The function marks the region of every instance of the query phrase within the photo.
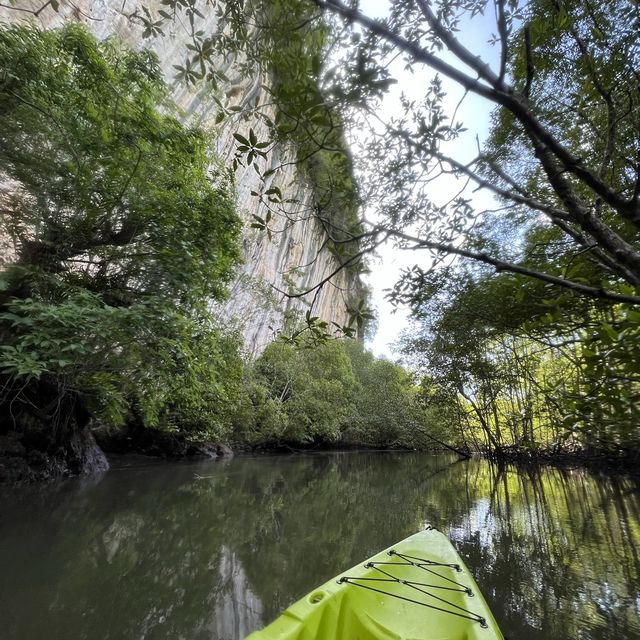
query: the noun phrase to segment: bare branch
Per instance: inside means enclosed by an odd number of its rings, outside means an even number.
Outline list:
[[[355,262],[365,255],[371,252],[386,241],[391,232],[387,231],[384,235],[382,239],[376,242],[371,246],[360,251],[340,265],[327,276],[325,277],[313,286],[308,288],[303,291],[296,293],[291,293],[284,291],[273,285],[272,286],[274,290],[288,298],[301,298],[322,287],[334,277],[349,265]]]
[[[528,100],[530,96],[531,89],[535,71],[531,39],[531,30],[529,25],[525,25],[524,31],[526,60],[526,80],[523,92],[524,97]]]
[[[501,52],[500,67],[498,79],[501,84],[503,82],[505,77],[508,54],[508,31],[505,12],[504,0],[496,0],[497,16],[497,23],[501,44]]]
[[[380,36],[406,53],[410,54],[416,61],[427,65],[458,83],[464,88],[495,102],[499,94],[491,87],[481,83],[478,78],[468,75],[422,48],[418,44],[408,41],[391,30],[381,22],[370,18],[356,9],[351,8],[343,4],[338,0],[312,0],[319,8],[326,9],[338,14],[347,19],[355,22],[366,28],[372,33]]]
[[[2,3],[0,3],[0,8],[4,8],[9,10],[28,13],[32,15],[35,15],[35,11],[31,9],[28,9],[11,5],[7,5]]]
[[[437,16],[432,11],[426,0],[416,0],[427,22],[435,34],[455,56],[465,64],[476,72],[481,79],[497,89],[504,89],[502,81],[480,57],[475,55],[465,47],[454,37],[452,32],[445,27]]]
[[[521,187],[517,187],[515,192],[500,187],[471,169],[470,165],[476,162],[477,159],[468,164],[464,164],[440,152],[433,151],[432,153],[435,158],[450,165],[460,172],[472,179],[480,188],[484,188],[505,199],[528,207],[534,210],[539,211],[554,219],[559,219],[568,220],[569,218],[566,211],[545,203],[539,201],[528,194],[522,193]],[[502,176],[498,171],[491,167],[497,175]]]

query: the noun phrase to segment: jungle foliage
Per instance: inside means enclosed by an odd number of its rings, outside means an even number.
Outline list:
[[[553,298],[542,283],[477,269],[450,268],[446,282],[433,282],[429,298],[415,303],[413,326],[403,340],[405,353],[419,369],[427,372],[430,383],[438,390],[436,396],[449,398],[450,412],[458,416],[461,425],[453,431],[458,442],[472,448],[498,453],[517,452],[591,452],[632,455],[640,445],[637,428],[640,402],[640,378],[638,374],[638,315],[636,311],[607,305],[566,295]]]
[[[429,444],[425,435],[425,411],[420,402],[421,392],[414,379],[403,367],[390,361],[376,358],[357,340],[331,340],[323,343],[294,346],[283,341],[276,341],[268,346],[248,372],[250,382],[247,386],[253,412],[239,422],[234,437],[240,441],[258,445],[335,445],[383,447],[420,447]]]
[[[405,272],[390,298],[411,308],[417,323],[404,346],[425,376],[418,389],[402,382],[400,373],[384,364],[371,364],[385,389],[416,406],[446,433],[445,439],[458,446],[495,452],[593,450],[634,455],[639,450],[640,338],[640,199],[638,58],[640,17],[638,5],[626,0],[534,0],[524,4],[509,0],[399,0],[383,20],[365,13],[364,7],[335,0],[279,0],[273,3],[213,2],[219,21],[215,34],[199,31],[197,1],[168,0],[157,16],[142,5],[133,18],[142,24],[146,37],[161,36],[167,25],[186,16],[192,41],[177,72],[186,83],[209,82],[214,88],[226,80],[216,69],[217,58],[233,59],[242,73],[255,74],[256,67],[275,80],[268,97],[277,104],[276,115],[263,103],[250,105],[250,115],[265,123],[268,140],[241,126],[249,111],[220,102],[220,119],[240,118],[236,164],[254,167],[265,188],[255,193],[269,210],[252,225],[270,235],[285,225],[319,217],[343,269],[358,262],[362,253],[391,237],[399,248],[426,253],[423,261]],[[340,352],[350,348],[325,341],[314,351],[273,344],[251,370],[235,367],[232,377],[244,391],[232,397],[248,419],[224,427],[250,441],[335,441],[357,436],[378,443],[406,442],[407,426],[395,424],[387,434],[375,420],[385,407],[357,409],[379,426],[370,430],[344,418],[358,402],[355,390],[374,383],[358,367],[368,368],[367,356]],[[58,265],[88,254],[97,266],[86,269],[85,280],[103,283],[103,289],[86,288],[117,313],[134,309],[114,275],[134,283],[144,297],[158,286],[162,305],[170,298],[176,310],[193,309],[206,293],[201,282],[221,284],[211,295],[223,295],[226,269],[181,290],[181,275],[161,271],[174,262],[157,253],[158,274],[117,242],[131,232],[124,217],[96,230],[102,235],[79,244],[80,254],[52,257]],[[51,282],[76,283],[78,269],[49,267],[51,252],[42,241],[35,252],[36,278],[18,261],[8,280],[4,321],[18,327],[55,289]],[[466,124],[445,108],[450,87],[486,100],[493,110],[490,135],[474,156],[457,155],[456,144],[465,137]],[[277,180],[279,166],[296,162],[309,177],[317,196],[313,213],[300,211]],[[457,35],[475,19],[492,21],[494,56],[471,51]],[[398,108],[388,115],[382,107],[391,87],[408,71],[421,81],[422,95],[399,92]],[[27,257],[34,227],[32,222],[11,230]],[[20,346],[8,344],[6,372],[19,377]],[[452,176],[461,187],[452,197],[439,198],[439,187]],[[279,158],[276,145],[287,138],[296,148],[293,157]],[[354,154],[345,153],[344,137],[355,126],[366,132],[352,137]],[[366,203],[375,225],[356,218],[356,203]],[[310,310],[306,320],[318,337],[328,333]],[[324,363],[343,384],[336,386],[314,367]],[[96,165],[91,175],[108,178],[117,168]],[[123,165],[138,171],[135,152],[130,149]],[[21,103],[19,108],[37,122],[42,114]],[[62,145],[68,138],[56,134],[56,120],[44,119]],[[475,201],[472,189],[487,191],[490,199]],[[13,105],[10,81],[2,101]],[[220,193],[226,175],[222,170],[215,178]],[[51,180],[51,194],[62,197],[57,181]],[[186,298],[166,296],[175,286]],[[20,137],[20,127],[11,127],[6,135]],[[124,214],[116,204],[106,218]],[[319,291],[333,273],[307,292]],[[45,367],[67,367],[52,358]],[[64,161],[74,164],[72,144]],[[43,227],[54,240],[59,229]]]
[[[2,239],[5,246],[1,275],[0,316],[3,437],[12,431],[11,441],[59,460],[83,454],[68,451],[72,438],[92,424],[133,428],[151,427],[193,439],[212,439],[254,444],[339,443],[400,446],[409,442],[410,422],[403,423],[403,405],[413,406],[414,384],[400,366],[376,361],[360,347],[336,341],[305,342],[297,347],[280,341],[270,345],[255,364],[243,356],[241,340],[217,324],[209,310],[210,303],[223,300],[239,259],[240,221],[235,211],[233,175],[211,152],[212,140],[206,131],[180,123],[154,55],[147,51],[132,52],[113,38],[100,43],[81,26],[70,25],[60,30],[43,31],[29,26],[9,26],[0,30],[0,63],[3,73],[0,89],[0,168],[2,172]],[[382,414],[363,403],[362,394],[378,399],[383,384],[391,388],[385,424],[369,425],[369,416]],[[260,144],[250,134],[247,144]]]
[[[625,2],[538,2],[529,3],[522,11],[506,3],[495,3],[502,28],[497,39],[503,55],[499,77],[482,76],[499,93],[499,83],[512,88],[521,105],[521,111],[498,99],[487,144],[467,170],[457,167],[457,172],[492,190],[501,207],[480,214],[462,235],[473,259],[478,251],[484,267],[449,263],[440,270],[408,269],[391,298],[410,304],[417,322],[404,347],[453,400],[466,425],[463,439],[472,447],[495,452],[586,451],[633,457],[640,448],[640,366],[637,256],[639,251],[638,218],[640,174],[636,147],[639,138],[637,77],[639,18],[636,8]],[[453,5],[444,22],[463,18],[462,6]]]
[[[360,197],[377,223],[364,226],[363,246],[372,248],[381,237],[395,238],[399,248],[427,252],[423,262],[405,272],[390,296],[394,302],[409,304],[417,321],[416,332],[406,340],[406,350],[426,375],[428,410],[447,418],[450,440],[461,446],[497,452],[593,451],[634,456],[640,448],[639,290],[640,276],[640,182],[638,110],[639,6],[626,0],[608,0],[595,6],[587,0],[479,1],[394,2],[383,19],[367,13],[368,6],[332,0],[313,0],[300,7],[318,6],[332,34],[331,53],[318,65],[325,98],[352,132],[353,154]],[[493,111],[489,137],[472,143],[476,153],[460,153],[468,125],[446,107],[448,91],[457,91],[462,103],[470,93],[485,100]],[[489,47],[479,53],[469,49],[459,34],[476,20],[490,26]],[[408,72],[423,81],[422,93],[400,86]],[[460,188],[441,198],[439,189],[453,176]],[[384,100],[396,98],[398,108],[389,115]],[[476,200],[471,189],[485,191],[491,198]]]
[[[236,213],[232,177],[211,153],[211,139],[203,130],[181,125],[170,102],[155,56],[147,51],[132,52],[111,39],[99,43],[82,26],[70,25],[61,30],[44,31],[27,26],[10,26],[0,29],[0,166],[3,181],[1,232],[6,249],[1,277],[0,324],[3,429],[34,432],[42,450],[54,452],[93,417],[118,425],[131,419],[158,426],[222,433],[224,418],[219,408],[243,370],[236,337],[224,335],[207,311],[207,300],[222,300],[239,258],[240,221]]]

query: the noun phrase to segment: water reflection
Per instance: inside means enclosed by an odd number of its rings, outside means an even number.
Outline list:
[[[523,640],[557,638],[591,640],[640,638],[640,502],[636,484],[629,480],[594,477],[582,471],[525,473],[479,461],[451,464],[451,458],[413,454],[336,454],[328,455],[233,460],[227,464],[163,465],[110,471],[99,483],[67,482],[52,488],[23,490],[0,498],[0,628],[4,637],[18,639],[133,639],[238,640],[274,617],[292,601],[340,571],[430,523],[448,534],[470,566],[506,635]]]

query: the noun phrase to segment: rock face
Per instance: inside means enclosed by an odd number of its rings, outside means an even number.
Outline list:
[[[215,310],[221,318],[238,326],[244,337],[249,352],[256,356],[283,326],[288,315],[297,313],[301,315],[309,308],[309,302],[284,296],[277,290],[306,290],[334,272],[340,264],[324,246],[326,236],[320,223],[311,213],[315,207],[312,190],[292,163],[277,172],[277,185],[282,189],[284,197],[295,201],[284,215],[275,215],[270,227],[274,230],[270,240],[265,232],[249,228],[254,214],[264,218],[267,208],[251,192],[265,188],[253,167],[239,167],[236,178],[239,211],[245,222],[245,232],[243,240],[244,262],[232,287],[229,302]],[[191,91],[182,83],[172,82],[173,66],[184,62],[187,35],[185,29],[177,25],[175,30],[158,39],[142,39],[142,29],[129,18],[140,3],[130,0],[78,0],[72,4],[61,0],[58,13],[48,6],[36,17],[27,13],[0,7],[0,19],[7,21],[29,20],[48,28],[61,25],[65,20],[81,21],[99,38],[116,35],[129,46],[153,48],[158,55],[177,104],[184,110],[185,118],[213,128],[219,108],[209,87]],[[347,301],[361,294],[362,286],[358,277],[342,271],[320,290],[313,303],[313,315],[341,325],[347,323]],[[238,73],[230,61],[221,67],[229,80],[219,95],[228,106],[253,108],[271,101],[263,85],[265,79],[258,76],[249,80]],[[217,127],[217,151],[223,160],[231,165],[237,145],[233,132],[246,133],[252,127],[260,141],[268,138],[268,130],[263,121],[255,118],[248,121],[227,122]],[[287,162],[291,157],[285,149],[277,149],[269,154],[267,169]],[[199,26],[206,31],[215,29],[216,17],[212,9]],[[28,0],[19,3],[22,8],[39,9],[45,1]],[[147,7],[161,6],[158,0],[149,0]],[[267,115],[274,118],[273,107],[266,107]]]
[[[50,447],[37,448],[31,443],[24,444],[24,434],[11,430],[5,435],[0,435],[0,483],[18,483],[41,482],[71,475],[98,476],[109,469],[109,463],[102,449],[98,446],[90,429],[86,427],[76,430],[64,445],[53,451]]]
[[[113,434],[97,432],[97,439],[101,448],[109,454],[138,454],[169,459],[201,458],[212,459],[233,457],[233,451],[226,445],[213,442],[200,442],[188,440],[185,436],[178,434],[173,434],[147,427],[142,427],[137,429],[133,428]]]

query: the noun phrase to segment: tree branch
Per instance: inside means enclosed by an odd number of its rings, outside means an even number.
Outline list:
[[[353,263],[385,242],[390,234],[390,232],[386,232],[382,240],[377,241],[373,245],[362,250],[341,264],[327,276],[311,287],[303,291],[296,293],[291,293],[284,291],[273,285],[272,286],[277,292],[289,298],[301,298],[322,287],[341,271],[349,265]]]
[[[432,11],[426,0],[416,0],[429,26],[435,34],[456,57],[466,65],[475,71],[481,79],[497,89],[503,89],[505,88],[501,80],[481,58],[475,55],[465,47],[454,37],[452,32],[445,27],[437,16]]]
[[[508,55],[508,30],[505,13],[504,0],[496,0],[497,14],[497,24],[501,42],[501,50],[500,69],[498,79],[500,83],[503,83],[506,72],[506,68]]]
[[[393,32],[384,24],[367,16],[358,10],[348,7],[338,0],[310,0],[319,8],[328,10],[358,24],[384,39],[412,57],[416,61],[427,65],[459,84],[465,89],[483,97],[506,108],[513,113],[523,126],[530,140],[539,139],[560,162],[564,170],[571,172],[623,217],[640,227],[640,207],[636,198],[626,199],[609,186],[579,158],[573,155],[534,115],[525,96],[519,94],[511,87],[502,83],[489,67],[465,48],[446,30],[427,6],[425,16],[436,33],[443,41],[454,55],[477,72],[480,78],[473,78],[412,42]],[[423,5],[425,0],[419,0]]]
[[[494,258],[483,252],[471,251],[452,245],[435,242],[409,235],[399,231],[389,231],[389,235],[396,237],[416,245],[413,249],[429,249],[468,258],[494,267],[497,272],[506,271],[531,277],[594,298],[635,305],[640,305],[640,296],[621,294],[603,289],[589,286],[563,278],[540,272],[506,261]]]
[[[526,77],[525,86],[523,92],[524,97],[529,100],[533,80],[535,71],[531,39],[531,30],[529,24],[524,27],[525,48],[526,62]]]
[[[593,215],[575,192],[571,184],[562,173],[549,149],[539,140],[532,138],[536,155],[543,167],[554,190],[571,213],[574,221],[585,231],[594,237],[600,246],[610,253],[622,265],[638,277],[640,273],[640,255],[637,250],[600,219]]]
[[[458,83],[466,89],[495,102],[499,94],[492,87],[480,83],[479,79],[468,75],[434,55],[426,51],[416,44],[408,41],[399,35],[393,32],[381,22],[370,18],[358,10],[348,7],[337,0],[310,0],[318,7],[338,14],[346,19],[357,23],[366,28],[372,33],[380,36],[392,44],[396,45],[400,50],[413,56],[416,61],[427,65]]]

